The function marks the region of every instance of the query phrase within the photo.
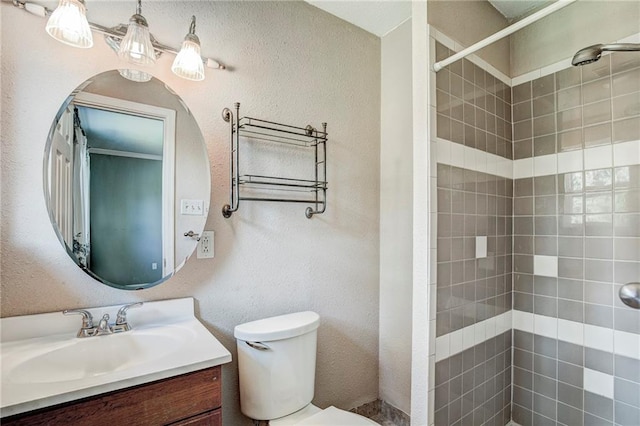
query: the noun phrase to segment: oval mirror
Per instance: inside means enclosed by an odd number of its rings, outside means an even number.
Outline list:
[[[65,100],[53,121],[45,149],[44,162],[44,191],[50,218],[59,239],[74,262],[91,276],[103,283],[117,288],[130,290],[147,288],[165,281],[183,266],[197,245],[197,237],[203,230],[209,208],[210,180],[209,162],[203,136],[195,120],[182,100],[156,77],[145,83],[130,82],[114,70],[97,75],[82,84]]]

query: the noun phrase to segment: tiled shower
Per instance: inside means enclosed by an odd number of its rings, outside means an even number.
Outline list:
[[[640,312],[622,304],[617,294],[621,284],[640,280],[640,54],[616,53],[587,66],[566,68],[511,86],[490,68],[463,59],[436,73],[437,149],[447,148],[451,154],[437,155],[437,187],[432,200],[437,206],[436,345],[434,421],[436,425],[505,425],[511,421],[520,425],[640,425]],[[509,161],[509,173],[493,174],[449,160],[456,151],[483,161]],[[436,61],[455,53],[436,41]]]

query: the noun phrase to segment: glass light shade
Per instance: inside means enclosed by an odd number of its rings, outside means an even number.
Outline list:
[[[135,64],[145,66],[149,66],[154,64],[156,60],[155,52],[151,41],[149,29],[145,19],[140,15],[137,14],[132,16],[128,26],[127,33],[121,42],[118,54],[122,60]]]
[[[86,16],[86,9],[84,3],[78,0],[60,0],[58,6],[50,17],[46,25],[46,32],[55,39],[63,43],[74,47],[83,48],[89,48],[93,46],[92,34]]]
[[[134,69],[122,68],[124,69],[118,69],[118,71],[122,77],[135,82],[146,82],[152,79],[152,75],[140,70]]]
[[[186,39],[183,43],[180,51],[176,57],[171,68],[173,73],[182,78],[195,81],[201,81],[205,79],[203,62],[200,53],[200,44],[191,40]]]

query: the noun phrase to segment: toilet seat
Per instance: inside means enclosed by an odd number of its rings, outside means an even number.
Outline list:
[[[357,414],[345,411],[332,406],[327,408],[302,420],[295,425],[300,426],[367,426],[378,425],[378,424],[369,419]]]

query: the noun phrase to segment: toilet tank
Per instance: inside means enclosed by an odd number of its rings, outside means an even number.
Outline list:
[[[307,311],[263,319],[236,326],[234,332],[237,341],[241,410],[244,415],[256,420],[270,420],[285,416],[300,410],[310,403],[314,395],[317,331],[320,316],[313,312]]]

